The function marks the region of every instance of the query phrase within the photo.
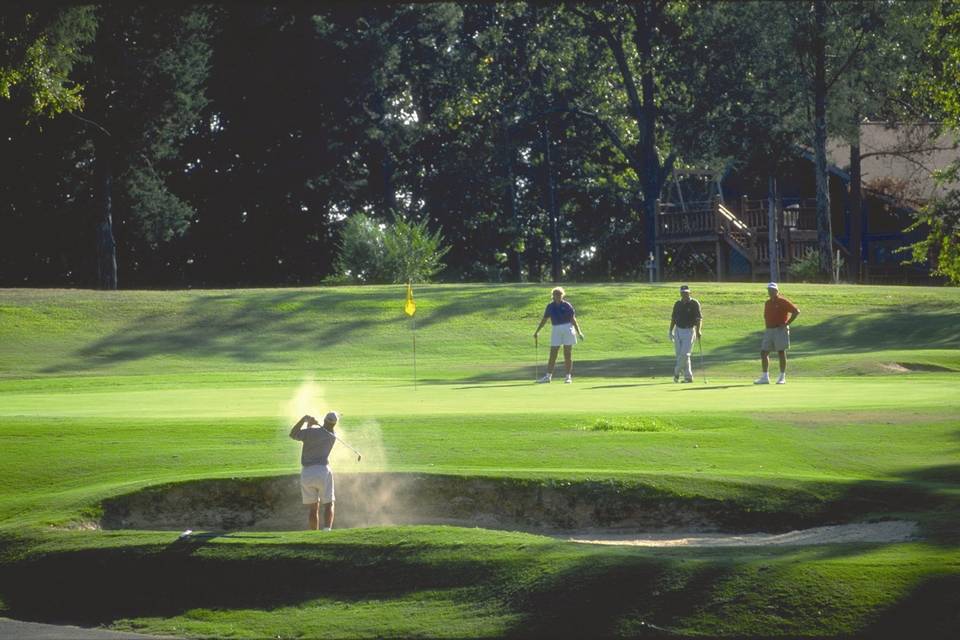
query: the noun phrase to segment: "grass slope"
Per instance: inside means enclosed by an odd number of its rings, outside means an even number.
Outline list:
[[[0,291],[0,605],[7,615],[203,637],[612,636],[895,636],[906,632],[948,637],[959,629],[960,544],[960,411],[957,396],[960,361],[960,290],[794,285],[784,291],[803,311],[794,330],[788,386],[753,387],[764,289],[760,285],[695,285],[705,313],[704,339],[708,384],[672,385],[672,347],[665,337],[675,287],[616,284],[571,287],[569,295],[588,340],[576,348],[575,385],[532,385],[535,363],[542,369],[546,349],[535,350],[530,337],[549,295],[545,286],[438,285],[417,288],[417,388],[412,388],[411,327],[402,314],[402,287],[173,292]],[[822,548],[654,551],[585,547],[525,534],[437,527],[342,530],[322,538],[305,533],[231,533],[180,544],[169,533],[71,530],[63,526],[88,520],[100,500],[152,484],[196,478],[295,473],[298,452],[285,436],[293,417],[330,407],[346,412],[340,434],[366,455],[359,467],[345,453],[333,462],[339,472],[393,470],[567,480],[610,479],[645,486],[682,499],[724,500],[763,516],[788,511],[838,519],[905,517],[921,522],[924,539],[904,545],[835,545]]]

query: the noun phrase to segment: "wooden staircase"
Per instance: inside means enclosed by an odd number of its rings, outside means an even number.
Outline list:
[[[770,273],[768,200],[750,200],[745,197],[740,199],[737,213],[717,197],[709,201],[687,202],[680,204],[665,204],[658,201],[656,209],[658,235],[657,240],[658,259],[665,246],[670,245],[682,250],[682,245],[705,245],[712,242],[717,255],[718,277],[722,277],[723,267],[721,246],[725,245],[743,257],[750,265],[752,276]],[[791,212],[786,225],[782,211],[778,216],[778,224],[774,231],[777,235],[779,252],[778,261],[784,270],[792,261],[802,258],[808,252],[817,248],[816,213],[814,205],[808,202]],[[847,255],[847,250],[834,239],[834,247]]]
[[[746,258],[753,266],[756,260],[755,252],[753,248],[755,244],[755,234],[746,224],[722,203],[717,201],[718,232],[726,244]]]

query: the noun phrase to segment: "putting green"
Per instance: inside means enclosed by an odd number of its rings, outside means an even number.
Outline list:
[[[567,288],[588,340],[575,348],[575,383],[532,384],[547,355],[531,341],[550,287],[471,285],[418,287],[417,384],[414,389],[411,324],[402,316],[403,287],[174,292],[0,291],[0,588],[0,611],[12,617],[76,622],[191,636],[344,636],[639,635],[659,626],[681,635],[880,636],[921,629],[931,637],[956,632],[960,570],[960,402],[960,290],[796,285],[784,290],[803,310],[793,335],[788,385],[755,386],[761,285],[693,285],[704,306],[706,385],[695,353],[696,383],[672,384],[672,346],[665,338],[674,286],[588,285]],[[186,544],[158,532],[70,530],[96,521],[99,501],[162,482],[296,473],[298,451],[285,434],[297,416],[342,410],[341,436],[365,454],[361,465],[344,448],[336,448],[335,469],[507,477],[534,482],[613,482],[677,502],[727,504],[760,520],[789,512],[824,523],[895,519],[917,521],[920,540],[904,544],[857,543],[812,549],[653,550],[582,547],[530,535],[456,528],[414,527],[337,531],[324,538],[304,533],[225,534]],[[85,584],[92,572],[103,577],[94,589]]]

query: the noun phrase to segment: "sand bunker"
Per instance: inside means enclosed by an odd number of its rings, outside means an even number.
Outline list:
[[[636,546],[712,546],[801,545],[855,542],[892,542],[910,539],[917,533],[914,522],[885,522],[823,526],[825,519],[818,521],[786,510],[760,513],[736,503],[699,497],[681,498],[649,487],[612,481],[554,481],[394,473],[337,474],[336,528],[423,524],[462,526],[537,533],[582,543]],[[107,529],[222,531],[266,531],[305,529],[307,515],[301,501],[297,475],[283,477],[205,480],[156,486],[103,501],[103,516],[91,526]]]
[[[598,534],[568,537],[571,542],[607,545],[651,547],[734,547],[757,546],[792,546],[849,543],[889,543],[906,541],[917,538],[917,524],[909,521],[883,521],[883,522],[822,526],[776,534],[768,533],[727,534],[687,533],[615,534]]]

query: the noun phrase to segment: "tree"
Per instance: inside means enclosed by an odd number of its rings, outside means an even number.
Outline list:
[[[672,150],[663,155],[658,144],[658,130],[662,123],[662,104],[657,91],[669,91],[672,83],[683,80],[670,57],[679,31],[678,26],[683,14],[683,7],[678,4],[671,5],[667,0],[652,0],[648,2],[626,5],[605,5],[599,9],[572,7],[572,11],[583,18],[586,32],[591,38],[601,38],[607,45],[615,63],[621,85],[627,99],[627,111],[635,128],[629,140],[621,137],[614,128],[598,119],[598,123],[627,159],[638,177],[642,199],[645,246],[647,253],[656,251],[655,204],[676,160],[676,152]]]
[[[97,20],[93,7],[27,7],[23,4],[6,3],[0,6],[0,176],[0,273],[8,284],[61,284],[74,281],[80,266],[74,259],[83,253],[78,246],[85,238],[76,201],[84,186],[75,178],[77,163],[84,161],[68,143],[74,122],[63,116],[73,115],[83,106],[84,86],[78,79],[77,67],[87,59],[85,48],[93,39],[97,30]]]
[[[359,283],[417,283],[428,282],[443,269],[442,258],[450,250],[443,245],[443,238],[439,230],[431,234],[425,221],[413,222],[397,216],[391,224],[380,224],[361,212],[349,217],[343,229],[340,252],[337,258],[338,279]]]
[[[833,233],[831,219],[826,143],[828,136],[828,118],[831,100],[843,104],[839,112],[854,115],[841,130],[851,131],[850,123],[859,128],[859,115],[864,100],[848,99],[846,104],[841,96],[870,95],[868,76],[862,72],[869,58],[868,53],[876,42],[884,36],[885,14],[890,12],[891,3],[857,2],[839,2],[832,0],[812,0],[812,3],[783,3],[791,17],[793,41],[800,72],[806,80],[804,92],[812,134],[809,138],[815,161],[817,224],[821,277],[828,280],[833,275]]]
[[[0,97],[13,101],[26,119],[32,121],[78,110],[83,106],[83,86],[71,77],[75,66],[84,59],[83,48],[93,40],[97,29],[97,22],[93,7],[85,6],[56,9],[25,9],[16,5],[3,5],[0,9]]]
[[[185,164],[179,156],[181,143],[199,123],[199,114],[206,104],[204,92],[210,53],[208,38],[209,19],[204,8],[188,6],[181,11],[141,6],[131,8],[111,5],[100,7],[100,24],[91,60],[84,68],[88,97],[82,112],[92,152],[98,283],[101,288],[114,289],[118,286],[117,245],[114,222],[115,204],[129,237],[125,238],[132,253],[128,265],[137,270],[159,244],[183,233],[194,213],[193,207],[169,190],[168,182],[173,174],[184,171]],[[138,245],[144,249],[140,256],[135,252]]]
[[[926,41],[922,57],[924,71],[917,80],[913,93],[934,108],[942,119],[943,127],[960,135],[960,47],[960,6],[948,0],[938,0],[931,14],[931,28]],[[944,275],[954,284],[960,284],[960,189],[953,188],[942,197],[934,200],[920,210],[914,223],[908,230],[925,229],[927,236],[911,246],[911,261],[915,263],[933,262],[933,273]],[[945,184],[956,184],[960,177],[960,160],[957,160],[937,177]]]

